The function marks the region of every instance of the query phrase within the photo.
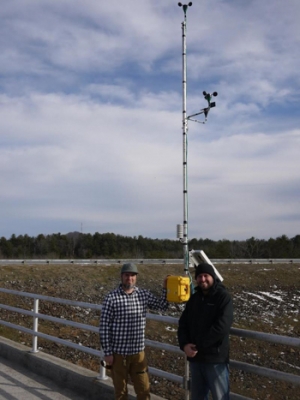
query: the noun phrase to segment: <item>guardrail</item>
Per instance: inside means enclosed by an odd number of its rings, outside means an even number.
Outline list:
[[[0,304],[0,308],[9,311],[33,317],[33,325],[31,329],[0,319],[0,324],[7,327],[32,335],[32,353],[38,353],[38,337],[99,357],[103,359],[103,352],[68,341],[57,337],[42,333],[38,331],[38,321],[41,319],[96,333],[100,332],[98,327],[80,323],[73,321],[39,313],[39,300],[101,311],[102,306],[90,303],[76,301],[35,294],[0,288],[0,293],[4,293],[33,299],[33,311],[23,309],[3,304]],[[296,385],[300,385],[300,376],[287,373],[242,362],[231,360],[230,365],[231,368],[253,373],[273,379],[282,380]],[[284,336],[232,328],[230,334],[236,336],[291,346],[300,347],[300,339],[291,337]],[[188,398],[189,378],[187,371],[185,376],[181,376],[164,371],[153,367],[149,367],[149,372],[153,375],[174,382],[181,384],[186,391],[186,398]],[[177,346],[146,339],[146,346],[185,355]],[[163,322],[178,325],[178,318],[147,313],[147,319]],[[231,400],[254,400],[231,392]],[[100,373],[98,378],[102,380],[107,379],[105,368],[100,365]]]
[[[122,264],[126,262],[132,262],[138,264],[145,264],[149,265],[160,264],[165,265],[176,264],[183,264],[183,259],[27,259],[23,258],[21,259],[0,259],[0,265],[7,264],[9,265],[14,264],[69,264],[92,265],[92,264],[107,265],[113,265]],[[292,259],[288,258],[278,259],[258,259],[254,258],[240,259],[211,259],[213,264],[300,264],[300,259]]]

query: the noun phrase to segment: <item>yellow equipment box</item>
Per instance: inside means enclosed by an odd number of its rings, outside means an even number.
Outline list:
[[[170,302],[180,303],[188,301],[188,300],[190,296],[190,277],[176,276],[169,275],[167,281],[167,300]]]

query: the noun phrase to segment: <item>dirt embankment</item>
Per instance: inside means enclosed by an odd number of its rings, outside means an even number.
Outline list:
[[[225,285],[231,293],[234,301],[235,317],[234,327],[294,337],[300,337],[299,309],[300,305],[300,265],[289,264],[247,265],[216,265],[223,277]],[[0,266],[0,287],[86,302],[101,304],[107,292],[115,287],[119,281],[120,265],[113,266],[87,265],[25,265],[19,266]],[[279,370],[300,376],[300,349],[274,344],[231,336],[231,359]],[[299,400],[299,387],[280,381],[276,381],[231,369],[231,391],[257,400]],[[163,279],[166,274],[183,275],[183,266],[153,265],[139,265],[138,286],[147,288],[157,295],[160,294]],[[99,350],[99,339],[97,334],[93,334],[59,324],[40,321],[39,330]],[[99,314],[94,311],[47,302],[40,302],[40,312],[97,326],[99,322]],[[96,371],[99,371],[99,360],[86,354],[40,339],[39,344],[41,350]],[[163,351],[146,349],[150,365],[179,375],[183,374],[183,357]],[[170,326],[149,320],[147,324],[147,338],[177,345],[176,326]],[[152,392],[171,400],[182,400],[184,396],[183,390],[177,385],[152,376]],[[27,309],[32,309],[32,300],[0,293],[1,302]],[[31,346],[31,336],[0,326],[1,335]],[[31,327],[32,319],[1,310],[1,318]],[[182,310],[182,306],[172,304],[166,314],[178,317]]]

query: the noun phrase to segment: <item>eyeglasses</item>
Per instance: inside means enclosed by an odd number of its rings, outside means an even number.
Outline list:
[[[112,365],[108,365],[104,360],[101,360],[100,365],[101,363],[101,366],[109,370],[112,369]]]

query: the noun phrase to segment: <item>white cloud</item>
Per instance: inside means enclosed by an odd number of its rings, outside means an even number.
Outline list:
[[[175,226],[182,221],[182,125],[181,26],[183,12],[169,0],[160,5],[149,1],[110,2],[106,4],[88,1],[83,4],[65,0],[59,2],[30,0],[4,3],[0,13],[1,22],[0,83],[0,215],[2,222],[2,235],[27,233],[31,235],[78,230],[82,222],[86,231],[109,231],[126,235],[175,238]],[[298,153],[300,136],[299,125],[299,7],[296,1],[264,3],[254,0],[245,4],[223,0],[213,4],[194,4],[188,11],[187,51],[188,63],[188,116],[206,106],[202,91],[218,91],[217,107],[210,112],[207,125],[189,123],[188,139],[189,227],[191,237],[208,237],[212,239],[257,237],[292,236],[298,233],[299,158]]]

